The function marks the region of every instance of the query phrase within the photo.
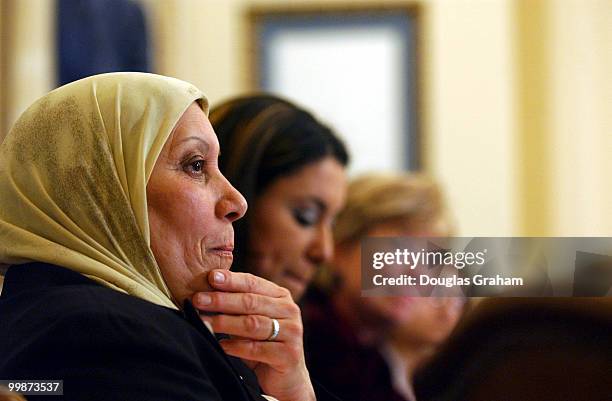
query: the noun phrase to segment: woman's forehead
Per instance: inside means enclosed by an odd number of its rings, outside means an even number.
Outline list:
[[[344,203],[345,191],[345,180],[346,180],[344,168],[334,159],[330,157],[329,157],[307,164],[292,174],[279,177],[272,183],[266,192],[271,196],[278,196],[304,200],[308,199],[317,201],[323,203],[326,209],[336,210]]]
[[[183,145],[194,145],[205,146],[211,149],[218,149],[218,141],[213,129],[208,119],[200,107],[194,102],[186,110],[177,123],[169,139],[170,148],[174,148]]]
[[[182,127],[186,127],[191,129],[195,128],[199,128],[203,131],[208,128],[212,129],[211,125],[208,119],[202,110],[197,104],[196,102],[193,102],[186,110],[183,114],[178,121],[176,125],[175,131]]]

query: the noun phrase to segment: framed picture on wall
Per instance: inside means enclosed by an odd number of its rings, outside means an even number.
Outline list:
[[[418,69],[418,23],[419,9],[417,5],[409,7],[381,8],[331,8],[303,9],[256,8],[249,12],[251,47],[250,75],[254,89],[271,92],[295,102],[309,110],[335,130],[346,142],[351,153],[351,172],[419,170],[422,165],[420,130],[418,118],[419,90]]]

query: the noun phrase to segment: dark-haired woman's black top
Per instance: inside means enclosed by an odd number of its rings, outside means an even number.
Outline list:
[[[304,322],[304,346],[307,364],[312,380],[317,382],[326,389],[346,401],[405,401],[404,397],[393,389],[391,371],[375,344],[365,345],[358,339],[355,328],[350,325],[335,308],[333,301],[333,295],[311,285],[304,298],[302,304],[302,314]]]
[[[27,396],[28,400],[53,400],[62,399],[74,401],[121,400],[131,401],[264,400],[254,375],[239,361],[224,354],[217,341],[201,322],[196,310],[189,304],[181,311],[172,310],[110,289],[67,269],[51,265],[37,263],[8,268],[0,301],[0,380],[63,380],[63,396]]]

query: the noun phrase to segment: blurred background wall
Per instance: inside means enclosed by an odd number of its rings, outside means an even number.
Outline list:
[[[524,235],[561,236],[612,236],[612,77],[612,3],[608,0],[369,0],[305,0],[288,2],[280,0],[140,0],[150,28],[153,71],[191,81],[204,90],[212,103],[255,89],[251,69],[253,53],[249,14],[254,9],[296,8],[301,9],[419,6],[419,117],[421,128],[423,169],[439,178],[445,188],[461,235],[519,236]],[[1,59],[0,66],[1,137],[28,104],[56,85],[55,1],[49,0],[0,0]]]

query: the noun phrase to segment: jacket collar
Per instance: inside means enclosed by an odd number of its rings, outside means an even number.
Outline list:
[[[46,288],[62,285],[93,285],[95,286],[102,285],[81,274],[65,268],[46,263],[35,262],[26,264],[14,265],[8,268],[5,277],[4,285],[1,296],[3,298],[13,297],[25,292],[34,291],[40,291]]]
[[[3,290],[0,296],[0,300],[5,300],[29,292],[39,292],[53,287],[77,285],[98,286],[104,286],[81,274],[66,268],[46,263],[31,263],[11,266],[6,273]],[[242,378],[248,373],[253,374],[237,359],[229,356],[223,351],[214,335],[203,323],[197,310],[190,301],[186,300],[181,311],[169,309],[181,316],[203,336],[222,356],[236,376]],[[247,384],[244,380],[240,380],[244,388],[254,400],[261,400],[260,390],[255,380],[253,385]]]

